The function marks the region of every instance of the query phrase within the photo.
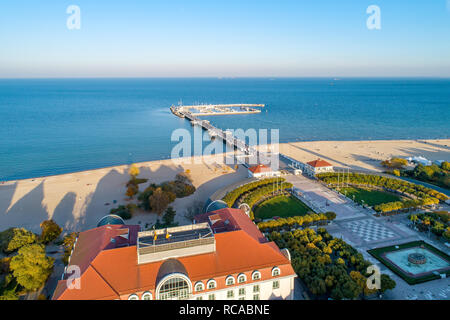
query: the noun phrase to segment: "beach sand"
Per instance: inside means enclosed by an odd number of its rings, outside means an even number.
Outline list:
[[[10,227],[24,227],[39,233],[39,224],[44,220],[52,218],[68,232],[84,230],[95,227],[100,218],[109,213],[110,209],[128,203],[125,196],[126,184],[129,178],[127,165],[54,176],[13,181],[0,185],[0,231]],[[424,156],[431,160],[450,160],[450,139],[445,140],[409,141],[344,141],[299,142],[280,144],[280,151],[300,161],[305,162],[320,158],[328,161],[337,166],[357,169],[382,171],[379,161],[395,156]],[[176,174],[189,169],[197,191],[191,196],[176,200],[172,205],[176,211],[176,221],[183,225],[191,222],[184,217],[186,208],[196,201],[206,202],[207,198],[219,189],[247,178],[247,171],[242,165],[236,170],[223,164],[224,155],[206,158],[210,164],[202,163],[179,164],[169,160],[146,162],[137,164],[141,172],[139,177],[150,179],[148,183],[139,186],[141,190],[151,183],[158,183],[174,179]],[[158,216],[152,213],[139,213],[126,223],[130,224],[140,223],[142,227],[155,222]],[[118,204],[112,204],[115,199]]]
[[[450,161],[450,139],[442,139],[438,140],[391,140],[369,141],[328,141],[306,142],[297,142],[280,144],[279,152],[287,155],[302,162],[308,162],[320,158],[329,162],[334,166],[347,168],[348,167],[357,170],[368,170],[381,171],[385,169],[380,165],[380,161],[396,157],[423,156],[429,160],[445,160]]]
[[[127,183],[129,179],[128,169],[130,165],[124,165],[107,168],[40,178],[11,181],[0,186],[0,231],[10,227],[24,227],[35,232],[41,231],[39,225],[43,220],[52,219],[64,228],[65,232],[86,230],[95,227],[100,219],[120,204],[125,204],[129,203],[125,195]],[[224,165],[224,157],[209,157],[207,163],[193,163],[185,164],[175,163],[170,160],[154,161],[135,164],[140,168],[139,178],[149,178],[148,182],[139,186],[141,191],[151,183],[159,183],[166,181],[173,180],[176,174],[189,169],[194,185],[197,189],[195,193],[188,197],[177,199],[171,204],[177,212],[176,221],[183,225],[191,222],[184,217],[186,208],[196,201],[205,202],[210,195],[218,189],[246,178],[247,172],[241,165],[236,172],[233,167]],[[155,213],[138,213],[126,222],[130,224],[140,223],[144,228],[146,223],[153,224],[158,217]]]

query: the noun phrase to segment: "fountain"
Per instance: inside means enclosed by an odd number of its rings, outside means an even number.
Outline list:
[[[427,261],[426,257],[424,254],[416,252],[408,254],[408,261],[413,264],[417,265],[421,265],[426,263]]]

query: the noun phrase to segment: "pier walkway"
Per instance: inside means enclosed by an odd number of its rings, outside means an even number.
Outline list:
[[[264,154],[260,152],[255,148],[249,145],[244,141],[233,136],[231,132],[217,128],[210,124],[210,122],[206,120],[202,120],[198,118],[199,115],[203,115],[203,113],[199,114],[198,113],[192,114],[189,110],[193,108],[199,108],[226,107],[237,106],[242,107],[242,106],[250,108],[252,106],[263,106],[265,105],[247,104],[232,104],[230,105],[211,105],[189,106],[178,106],[180,107],[171,106],[170,109],[172,113],[181,118],[185,118],[189,120],[193,126],[199,126],[208,131],[211,137],[218,138],[230,145],[243,152],[247,156],[245,158],[257,156],[257,159],[264,163],[270,163]],[[251,165],[244,161],[239,161],[248,168]],[[230,114],[228,111],[222,114]],[[253,113],[251,112],[239,112],[242,113]],[[210,115],[208,112],[204,115]],[[215,113],[219,115],[223,113]],[[231,114],[237,114],[237,112]],[[240,157],[236,157],[238,160]]]

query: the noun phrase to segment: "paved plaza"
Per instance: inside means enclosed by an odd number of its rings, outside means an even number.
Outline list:
[[[317,212],[323,212],[332,211],[337,214],[336,221],[361,217],[366,217],[367,215],[366,210],[359,206],[354,204],[352,201],[332,190],[331,190],[324,185],[314,180],[300,175],[299,176],[289,175],[285,177],[287,181],[293,184],[294,188],[300,199]]]
[[[395,289],[389,291],[385,294],[384,299],[408,300],[450,300],[450,278],[440,279],[414,285],[409,285],[366,251],[374,248],[400,244],[421,239],[445,252],[450,252],[443,244],[431,238],[425,233],[420,233],[408,227],[407,213],[391,217],[375,217],[372,210],[366,209],[330,189],[318,182],[304,176],[288,175],[285,179],[292,183],[299,198],[317,212],[334,211],[337,215],[336,220],[326,228],[334,237],[342,239],[363,254],[364,258],[380,268],[381,272],[389,275],[397,284]]]
[[[365,241],[368,242],[378,241],[396,237],[393,231],[385,227],[381,224],[372,219],[366,219],[360,220],[343,223],[343,227],[347,229],[354,234]]]

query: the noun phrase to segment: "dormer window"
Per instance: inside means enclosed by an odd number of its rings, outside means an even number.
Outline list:
[[[204,289],[204,284],[202,282],[198,282],[195,286],[195,290],[196,292],[201,291],[205,290]]]
[[[254,271],[252,275],[252,280],[260,280],[261,278],[261,273],[258,271]]]
[[[280,275],[281,273],[279,268],[278,267],[274,267],[272,270],[272,276],[275,277]]]
[[[245,274],[240,274],[238,277],[238,283],[242,283],[246,282],[247,279]]]
[[[212,280],[209,280],[207,284],[207,288],[210,290],[211,289],[215,289],[217,285],[215,280],[211,279]]]
[[[152,294],[149,292],[145,292],[142,296],[142,300],[152,300]]]
[[[233,276],[228,276],[226,279],[226,285],[228,286],[233,285],[235,284],[235,280]]]

